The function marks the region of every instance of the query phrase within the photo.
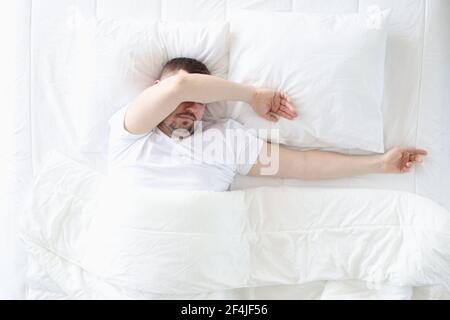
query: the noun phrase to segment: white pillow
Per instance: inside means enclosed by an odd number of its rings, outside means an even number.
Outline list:
[[[348,14],[332,15],[271,12],[272,13],[245,11],[237,12],[236,18],[231,20],[231,33],[229,79],[233,81],[284,90],[292,97],[300,116],[292,122],[283,118],[274,124],[257,116],[248,105],[238,102],[230,102],[226,116],[235,118],[249,128],[262,129],[280,129],[280,143],[298,147],[358,149],[377,152],[384,152],[382,114],[381,109],[383,94],[384,70],[386,35],[386,21],[389,11],[372,10],[371,14]],[[220,111],[209,108],[212,115],[223,116]]]
[[[228,23],[178,23],[146,22],[127,20],[91,20],[80,23],[76,29],[77,39],[73,50],[75,63],[73,81],[69,91],[71,107],[79,110],[77,147],[80,152],[107,152],[109,128],[108,119],[121,107],[125,105],[156,80],[164,64],[171,58],[181,56],[196,58],[204,62],[213,74],[225,76],[228,68],[228,53],[229,49],[228,32]]]
[[[167,53],[168,60],[178,57],[186,57],[196,59],[202,61],[208,68],[212,74],[225,78],[227,77],[228,67],[229,43],[229,26],[228,22],[212,22],[208,23],[196,22],[160,22],[159,28],[162,41]]]

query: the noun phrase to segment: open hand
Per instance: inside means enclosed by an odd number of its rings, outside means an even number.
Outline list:
[[[422,163],[423,157],[427,155],[427,151],[422,149],[417,149],[413,147],[396,147],[391,149],[381,156],[382,171],[385,173],[398,173],[409,172],[412,167],[414,163]]]
[[[251,105],[255,112],[260,116],[270,121],[274,122],[278,121],[277,115],[285,118],[291,120],[297,117],[297,113],[292,103],[291,99],[285,92],[281,91],[277,91],[269,89],[263,88],[257,88],[252,100]]]

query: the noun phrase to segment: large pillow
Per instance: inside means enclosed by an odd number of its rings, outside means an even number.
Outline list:
[[[174,57],[182,56],[195,58],[204,62],[213,74],[225,77],[228,67],[228,23],[189,23],[147,22],[127,20],[83,20],[77,26],[73,53],[74,67],[72,81],[69,90],[71,108],[79,110],[77,146],[79,152],[98,152],[102,153],[107,151],[109,129],[108,120],[118,109],[126,104],[157,79],[165,62]]]
[[[282,118],[275,124],[259,117],[244,102],[230,102],[225,116],[235,118],[249,128],[262,129],[279,129],[279,143],[298,147],[358,149],[376,152],[384,152],[382,115],[381,108],[383,95],[384,68],[386,36],[386,21],[389,11],[372,10],[369,14],[348,14],[332,15],[273,12],[239,11],[231,21],[231,33],[229,79],[233,81],[284,90],[292,97],[300,117],[292,121]],[[209,108],[212,114],[223,116],[223,112]]]
[[[193,58],[202,61],[208,67],[212,74],[225,78],[227,77],[228,67],[229,45],[229,24],[226,22],[212,22],[208,23],[196,22],[187,22],[160,22],[159,27],[161,38],[169,60],[178,57],[184,57]]]

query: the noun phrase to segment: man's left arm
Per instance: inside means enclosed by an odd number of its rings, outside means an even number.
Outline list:
[[[256,162],[252,167],[248,174],[250,176],[271,176],[275,178],[300,179],[305,180],[334,179],[374,173],[399,173],[408,172],[415,163],[421,163],[423,157],[428,153],[424,150],[411,147],[397,147],[392,149],[381,155],[346,155],[334,152],[320,151],[301,151],[289,149],[275,144],[265,143]]]

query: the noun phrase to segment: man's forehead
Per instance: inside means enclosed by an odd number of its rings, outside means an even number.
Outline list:
[[[187,74],[188,72],[182,69],[177,69],[179,70],[173,70],[165,71],[165,69],[162,73],[160,81],[171,76],[173,76],[177,74]]]

